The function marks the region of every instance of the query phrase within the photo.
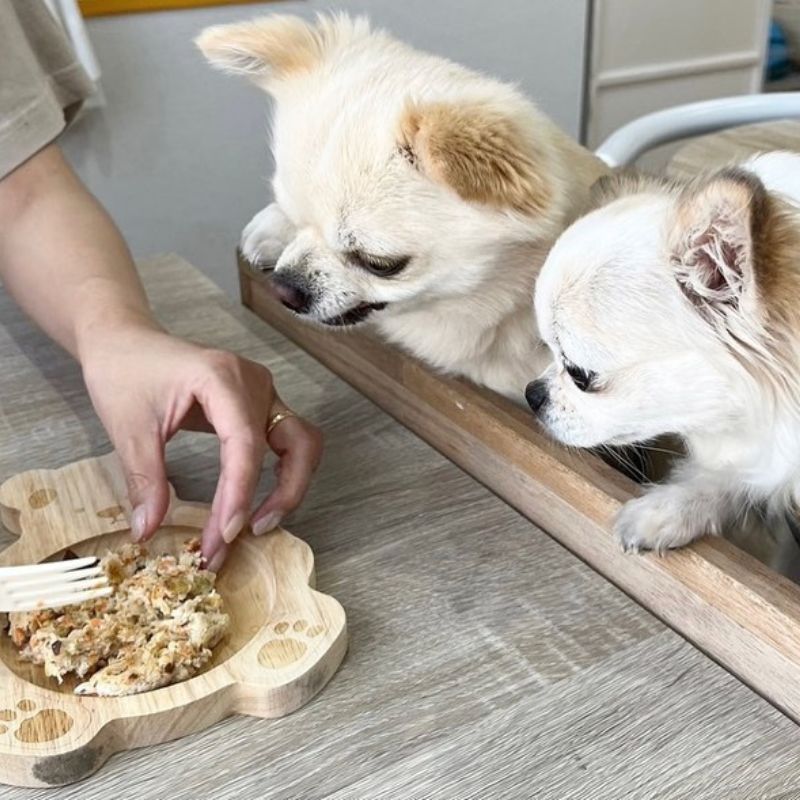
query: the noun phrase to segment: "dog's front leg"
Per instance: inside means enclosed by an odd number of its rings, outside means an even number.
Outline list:
[[[273,267],[288,244],[294,239],[296,231],[292,223],[277,203],[272,203],[256,214],[243,230],[240,242],[240,249],[245,259],[255,266],[265,270]]]
[[[654,550],[658,552],[683,546],[705,535],[718,535],[726,521],[734,516],[736,499],[716,483],[695,475],[691,476],[685,475],[679,480],[652,488],[642,497],[629,501],[617,515],[614,525],[614,532],[625,552],[638,552],[642,550]]]

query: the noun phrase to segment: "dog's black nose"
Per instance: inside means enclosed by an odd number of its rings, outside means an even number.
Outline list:
[[[271,278],[271,283],[274,294],[283,305],[298,314],[307,314],[313,302],[313,296],[303,278],[292,272],[283,272],[279,270],[272,273]]]
[[[538,413],[546,403],[548,398],[547,382],[543,379],[538,379],[529,383],[525,390],[525,398],[534,413]]]

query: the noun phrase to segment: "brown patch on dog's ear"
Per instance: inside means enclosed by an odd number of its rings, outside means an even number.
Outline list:
[[[707,317],[741,309],[743,303],[756,300],[755,250],[768,216],[768,197],[763,185],[754,174],[738,169],[726,169],[689,187],[679,199],[671,238],[672,264],[676,278],[686,296]]]
[[[442,103],[408,105],[400,121],[400,147],[411,163],[433,180],[450,187],[464,199],[502,209],[511,209],[529,215],[545,212],[553,192],[544,177],[543,157],[530,135],[517,120],[485,104],[461,105]]]
[[[369,23],[363,18],[351,18],[345,15],[318,18],[315,26],[298,17],[289,15],[275,15],[246,22],[208,27],[195,39],[195,43],[212,65],[224,71],[245,76],[266,87],[270,81],[313,69],[320,64],[331,49],[342,42],[369,33]]]

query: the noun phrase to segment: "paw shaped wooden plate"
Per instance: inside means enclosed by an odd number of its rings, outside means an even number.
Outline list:
[[[119,698],[78,697],[72,693],[74,682],[60,685],[45,676],[42,667],[21,662],[8,634],[0,632],[0,782],[23,786],[53,786],[74,782],[96,771],[113,752],[158,743],[201,730],[234,712],[268,718],[286,715],[309,701],[331,678],[344,657],[347,641],[345,613],[337,600],[313,590],[313,554],[305,543],[281,529],[260,537],[243,534],[216,582],[231,618],[231,628],[206,669],[190,680],[143,694]],[[0,566],[39,562],[60,555],[67,547],[79,555],[102,554],[128,540],[130,507],[115,454],[77,462],[57,470],[36,470],[17,475],[0,486],[0,514],[5,527],[20,538],[0,554]],[[185,540],[200,533],[208,514],[207,506],[181,501],[173,495],[167,519],[150,544],[151,551],[177,552]]]

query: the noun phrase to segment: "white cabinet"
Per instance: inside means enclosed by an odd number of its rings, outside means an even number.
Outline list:
[[[761,91],[771,9],[771,0],[596,0],[592,3],[583,128],[586,143],[594,148],[620,126],[645,113],[688,102]]]

